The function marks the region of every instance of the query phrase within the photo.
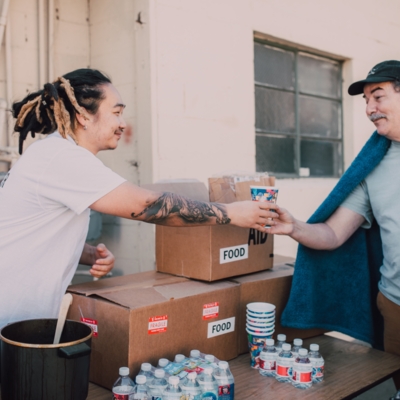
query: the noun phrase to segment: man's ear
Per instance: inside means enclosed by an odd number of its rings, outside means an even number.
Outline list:
[[[81,114],[77,112],[76,112],[75,116],[78,123],[80,125],[83,127],[86,126],[89,119],[89,115],[85,109],[85,114]]]

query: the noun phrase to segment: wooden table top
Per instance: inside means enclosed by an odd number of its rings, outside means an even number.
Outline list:
[[[235,379],[235,400],[253,400],[308,399],[313,400],[320,399],[329,400],[350,399],[359,394],[384,381],[400,370],[400,357],[353,343],[334,338],[325,334],[317,337],[304,340],[304,346],[308,348],[311,343],[316,343],[320,345],[320,351],[325,360],[325,379],[322,383],[314,384],[310,389],[304,390],[294,388],[291,384],[278,382],[273,378],[261,376],[258,371],[251,368],[249,354],[242,355],[229,362],[231,370]],[[89,394],[87,400],[110,400],[111,392],[94,384],[90,383],[89,388]]]

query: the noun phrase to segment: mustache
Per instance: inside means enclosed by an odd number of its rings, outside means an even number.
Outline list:
[[[385,114],[381,114],[377,113],[378,114],[373,114],[367,117],[371,120],[369,121],[372,121],[373,122],[381,118],[385,118],[386,120],[387,116]]]

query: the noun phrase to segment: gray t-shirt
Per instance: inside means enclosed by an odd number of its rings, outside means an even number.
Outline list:
[[[396,304],[400,305],[400,142],[393,141],[386,155],[376,168],[361,182],[341,205],[356,212],[364,217],[366,221],[361,227],[369,229],[374,218],[375,218],[379,226],[383,245],[383,264],[380,269],[381,275],[381,279],[379,283],[379,289],[385,296]]]

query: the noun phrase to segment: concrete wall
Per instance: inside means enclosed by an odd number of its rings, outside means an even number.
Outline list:
[[[344,61],[343,88],[345,163],[346,168],[372,132],[374,127],[365,117],[362,97],[351,98],[346,94],[348,85],[353,81],[364,78],[372,66],[385,59],[400,59],[400,49],[397,45],[400,29],[400,3],[396,0],[381,0],[379,13],[371,0],[336,1],[294,0],[108,0],[54,0],[54,6],[48,10],[49,0],[45,0],[45,16],[53,15],[54,33],[46,50],[46,75],[49,79],[73,69],[88,66],[99,69],[109,74],[127,105],[125,114],[129,127],[117,150],[98,155],[106,164],[130,181],[138,184],[154,182],[161,179],[196,178],[206,182],[208,177],[222,171],[255,171],[255,163],[253,42],[255,31],[277,40],[331,54]],[[18,99],[39,86],[38,12],[36,0],[13,0],[10,5],[12,36],[13,98]],[[102,239],[117,256],[116,274],[154,268],[154,229],[151,225],[105,217]],[[300,219],[306,220],[336,183],[336,179],[286,179],[276,182],[281,189],[278,201]],[[295,256],[297,246],[291,239],[276,237],[275,253]],[[2,45],[0,68],[0,97],[5,97],[4,50]]]

